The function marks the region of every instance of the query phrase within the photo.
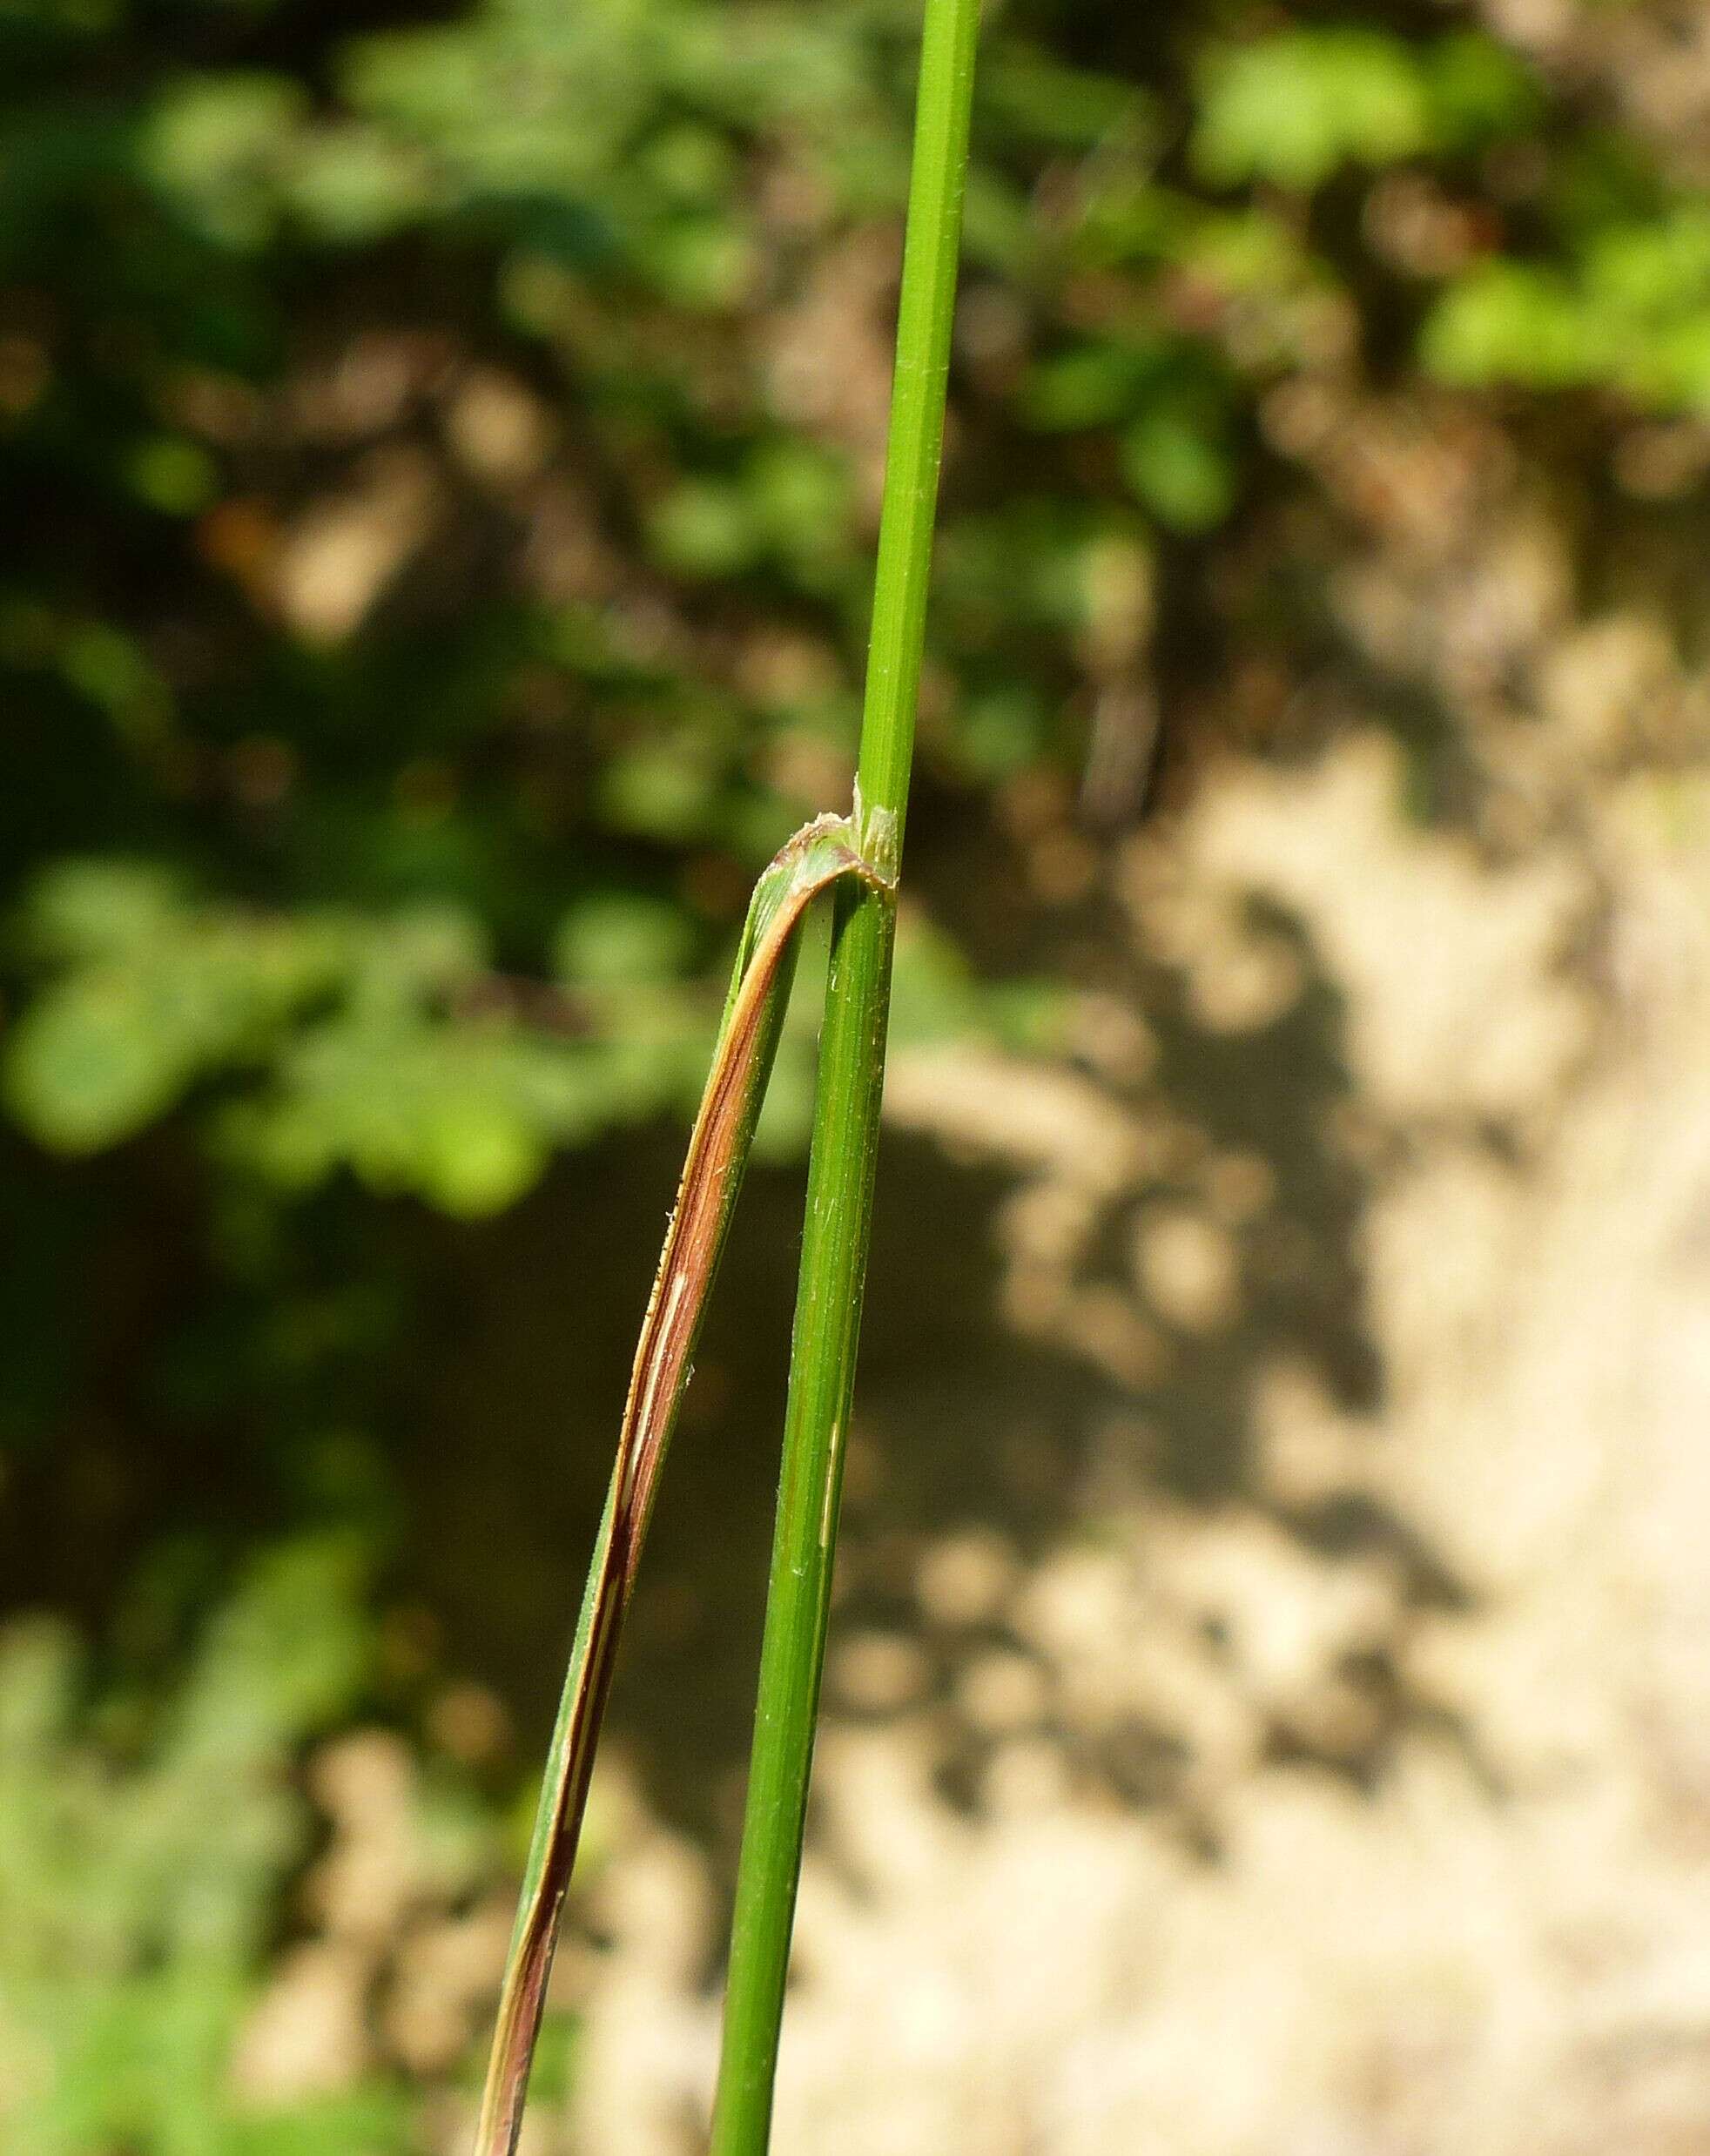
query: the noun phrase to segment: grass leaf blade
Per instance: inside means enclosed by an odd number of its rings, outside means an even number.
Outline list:
[[[664,1458],[690,1374],[690,1360],[736,1204],[775,1050],[803,917],[817,895],[844,877],[879,880],[859,852],[849,819],[827,815],[795,834],[758,881],[747,917],[720,1031],[637,1346],[609,1493],[593,1555],[542,1789],[500,2004],[476,2139],[475,2156],[514,2156],[565,1895],[570,1883],[597,1739],[616,1662],[618,1641]]]

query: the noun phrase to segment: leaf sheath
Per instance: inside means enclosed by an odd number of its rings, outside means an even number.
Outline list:
[[[475,2145],[475,2156],[514,2156],[565,1895],[570,1883],[598,1735],[627,1607],[663,1459],[690,1373],[690,1361],[730,1225],[771,1064],[794,961],[798,928],[815,896],[846,875],[882,888],[878,873],[861,858],[848,819],[825,816],[794,835],[760,879],[751,905],[709,1078],[690,1137],[677,1200],[639,1337],[608,1497],[593,1555],[543,1784],[501,1999]]]

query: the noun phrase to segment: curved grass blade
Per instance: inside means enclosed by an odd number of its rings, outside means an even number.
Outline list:
[[[719,1034],[637,1347],[609,1490],[594,1553],[549,1759],[500,2004],[475,2146],[475,2156],[514,2156],[565,1893],[570,1882],[597,1738],[616,1661],[617,1644],[663,1459],[690,1372],[690,1358],[728,1231],[775,1052],[803,918],[815,897],[845,875],[886,888],[860,852],[849,819],[826,815],[794,835],[759,879],[749,910]]]

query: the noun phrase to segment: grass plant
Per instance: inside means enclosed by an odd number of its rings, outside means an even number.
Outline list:
[[[476,2156],[514,2156],[562,1907],[571,1876],[602,1718],[647,1525],[764,1095],[802,920],[818,894],[836,888],[777,1519],[712,2144],[714,2156],[759,2156],[766,2149],[823,1665],[838,1513],[869,1243],[902,842],[908,794],[941,453],[979,0],[927,0],[899,320],[897,359],[862,730],[852,814],[823,817],[791,839],[757,885],[636,1358],[615,1463],[543,1783],[501,2001],[477,2133]]]

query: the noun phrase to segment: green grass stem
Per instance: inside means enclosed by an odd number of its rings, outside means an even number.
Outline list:
[[[777,1518],[711,2146],[712,2156],[763,2156],[766,2151],[825,1644],[838,1507],[869,1242],[895,922],[893,890],[849,885],[839,893],[834,915]],[[980,0],[926,0],[891,421],[854,816],[863,852],[892,885],[899,867],[911,768],[942,442]]]

